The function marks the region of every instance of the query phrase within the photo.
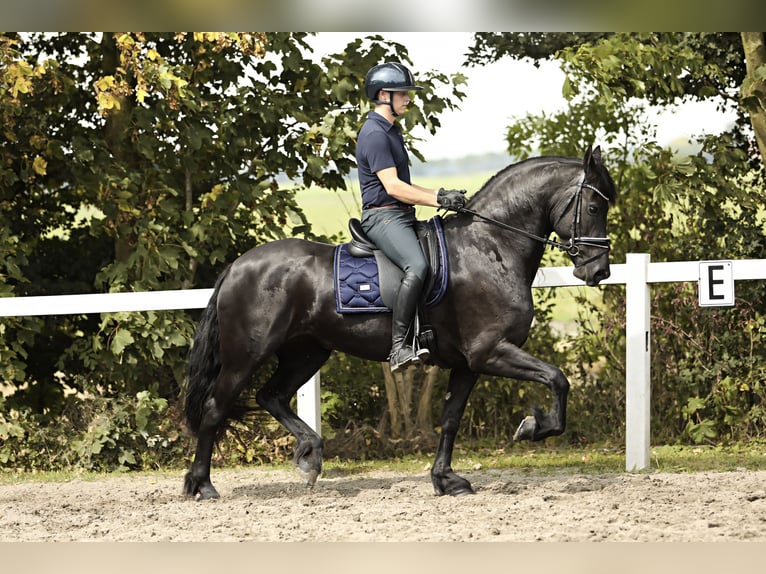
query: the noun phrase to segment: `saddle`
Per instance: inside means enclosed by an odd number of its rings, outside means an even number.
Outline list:
[[[337,313],[364,313],[391,312],[394,299],[404,272],[386,256],[365,234],[358,219],[352,218],[349,222],[349,230],[352,238],[350,242],[336,246],[334,257],[334,281]],[[416,228],[418,238],[429,265],[429,274],[423,290],[422,306],[431,307],[439,303],[443,297],[446,290],[448,275],[448,269],[446,249],[441,222],[438,215],[427,221],[417,221]]]
[[[334,287],[337,312],[343,314],[374,313],[391,312],[394,299],[404,274],[365,234],[358,219],[352,218],[349,222],[349,230],[352,238],[350,242],[336,246],[334,254]],[[448,262],[446,248],[440,216],[436,215],[428,221],[417,221],[416,228],[419,242],[429,264],[429,272],[414,322],[414,333],[422,347],[435,349],[435,334],[432,327],[428,324],[427,309],[438,304],[445,294],[448,281]]]

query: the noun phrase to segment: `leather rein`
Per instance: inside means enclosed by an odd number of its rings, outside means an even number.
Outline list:
[[[550,246],[563,250],[572,258],[580,254],[580,247],[585,246],[611,250],[609,237],[600,237],[578,236],[581,219],[582,200],[583,188],[590,189],[609,202],[607,196],[596,187],[584,182],[584,174],[578,184],[576,191],[569,200],[559,219],[563,218],[570,206],[574,204],[575,210],[572,226],[572,235],[566,243],[555,241],[547,237],[543,237],[483,215],[475,211],[463,207],[455,210],[459,213],[464,213],[474,216],[500,228],[517,233]],[[600,253],[575,266],[582,267],[603,254]]]

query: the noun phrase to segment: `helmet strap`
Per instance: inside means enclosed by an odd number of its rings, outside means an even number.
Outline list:
[[[390,97],[389,101],[386,101],[378,99],[372,99],[371,101],[376,104],[387,105],[389,106],[394,117],[398,117],[400,115],[395,111],[393,102],[394,98],[394,91],[386,90],[380,90],[382,91],[386,91]]]

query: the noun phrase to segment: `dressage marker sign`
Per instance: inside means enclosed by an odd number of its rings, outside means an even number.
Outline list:
[[[699,307],[720,306],[733,306],[735,303],[733,271],[732,261],[702,261],[699,265]]]
[[[627,254],[625,264],[611,264],[611,278],[602,282],[603,285],[626,284],[626,471],[648,469],[650,452],[650,308],[649,287],[651,283],[674,282],[699,282],[701,306],[734,304],[734,282],[740,280],[766,280],[766,259],[753,260],[670,262],[651,263],[649,254]],[[214,289],[195,289],[168,291],[26,297],[0,297],[0,316],[32,316],[204,308]],[[318,433],[321,427],[319,403],[320,391],[318,372],[298,392],[298,415]],[[533,287],[582,286],[583,282],[573,277],[571,266],[543,268],[538,270]]]

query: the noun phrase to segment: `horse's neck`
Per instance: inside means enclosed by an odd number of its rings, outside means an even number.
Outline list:
[[[508,225],[538,236],[547,237],[552,230],[551,214],[556,200],[557,190],[561,187],[560,176],[540,177],[539,171],[529,170],[509,173],[495,181],[491,181],[478,197],[472,208],[479,213]]]
[[[520,229],[539,238],[547,238],[553,230],[552,213],[561,184],[561,173],[545,177],[539,176],[539,169],[532,169],[526,172],[508,173],[489,183],[471,207],[476,212],[514,228]],[[545,247],[544,241],[528,237],[517,231],[489,224],[481,226],[486,231],[476,235],[476,240],[481,243],[483,248],[495,251],[507,262],[515,261],[514,268],[525,270],[526,279],[531,283],[541,262]]]

